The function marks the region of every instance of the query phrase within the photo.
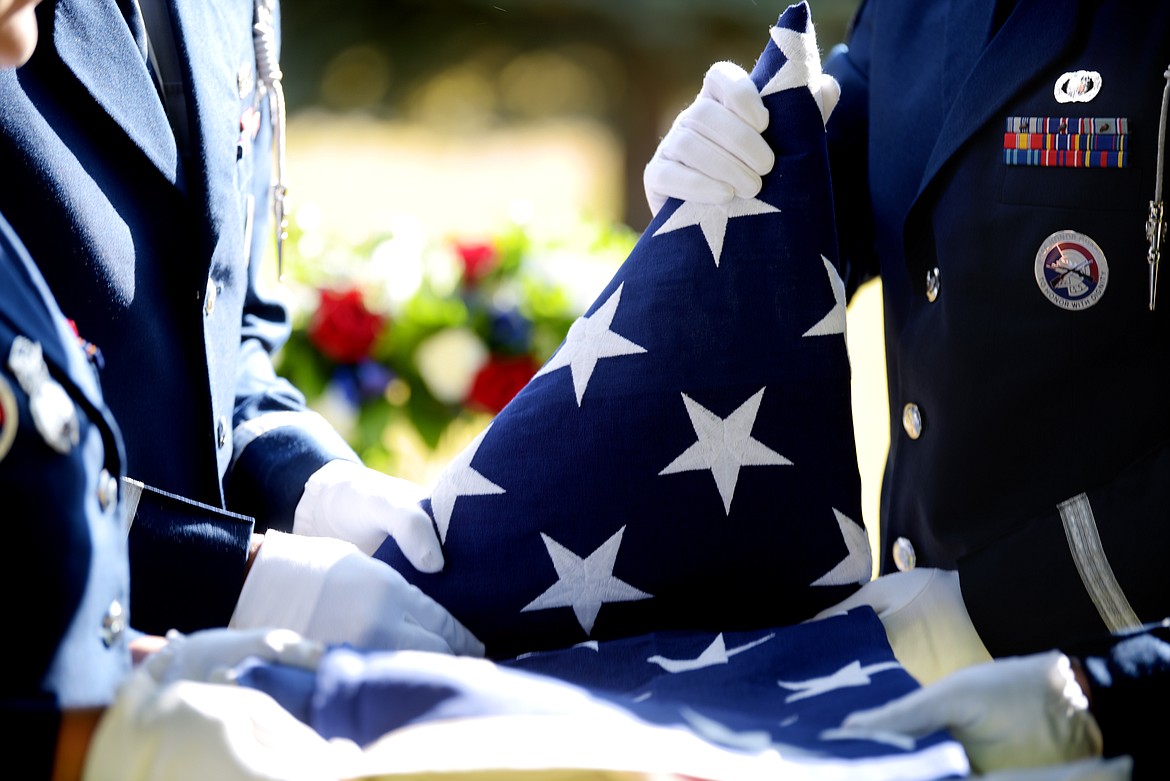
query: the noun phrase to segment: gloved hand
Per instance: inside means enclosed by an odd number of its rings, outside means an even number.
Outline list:
[[[836,605],[820,612],[814,619],[844,612],[861,605],[871,605],[882,622],[894,654],[903,667],[922,684],[928,684],[960,668],[992,660],[971,622],[962,597],[957,572],[930,568],[918,568],[879,577],[865,584],[855,593]]]
[[[705,203],[725,203],[733,197],[750,198],[758,194],[762,186],[762,176],[771,171],[775,161],[774,154],[761,135],[770,119],[759,92],[745,70],[732,62],[718,62],[710,66],[696,100],[679,114],[644,170],[644,185],[651,212],[656,215],[668,198]],[[818,74],[810,88],[826,123],[839,98],[841,88],[831,76]]]
[[[485,648],[455,617],[384,562],[366,555],[350,542],[331,538],[291,535],[271,530],[266,533],[237,602],[229,627],[235,629],[259,629],[278,626],[323,643],[348,643],[359,648],[385,650],[426,650],[482,657]]]
[[[354,462],[339,459],[329,462],[311,475],[295,510],[293,530],[296,534],[337,538],[351,542],[367,554],[373,554],[389,536],[393,537],[406,558],[420,572],[439,572],[443,567],[444,561],[439,539],[432,520],[418,503],[426,494],[421,487],[409,481],[387,475]]]
[[[975,770],[982,772],[1011,768],[1045,766],[1101,756],[1103,747],[1101,731],[1087,707],[1088,701],[1074,677],[1068,657],[1057,650],[1028,656],[1006,658],[967,668],[878,708],[854,713],[844,721],[842,728],[891,732],[917,737],[945,728],[963,745]]]
[[[159,650],[149,655],[140,665],[159,683],[164,685],[180,680],[210,683],[231,683],[233,670],[243,661],[251,657],[310,670],[315,670],[326,648],[321,642],[305,639],[290,629],[209,629],[187,635],[172,629],[166,636],[167,643]]]
[[[83,781],[151,781],[164,778],[173,781],[240,781],[256,779],[283,779],[287,781],[320,781],[360,776],[361,750],[350,741],[327,741],[260,691],[236,686],[180,681],[167,685],[159,684],[147,669],[138,669],[122,685],[114,701],[100,720],[86,754]]]

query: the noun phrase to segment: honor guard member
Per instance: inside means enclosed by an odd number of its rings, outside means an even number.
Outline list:
[[[20,628],[20,638],[7,648],[2,700],[7,729],[20,729],[23,756],[34,759],[32,778],[50,778],[58,708],[100,705],[112,700],[116,687],[131,670],[127,625],[129,600],[127,550],[123,504],[119,486],[124,456],[116,427],[103,402],[96,372],[54,304],[42,279],[7,224],[0,218],[0,394],[0,478],[8,519],[22,521],[9,524],[8,550],[24,562],[24,567],[5,566],[6,617]]]
[[[42,41],[27,66],[0,72],[0,208],[27,246],[60,306],[105,358],[100,380],[124,434],[131,524],[129,539],[136,628],[153,634],[210,627],[283,625],[325,640],[398,647],[414,643],[475,653],[479,646],[450,616],[379,561],[356,562],[347,549],[305,535],[340,538],[370,554],[391,533],[414,565],[432,572],[443,565],[438,539],[412,484],[369,470],[324,419],[307,409],[302,395],[274,372],[270,357],[289,334],[287,311],[259,285],[261,260],[272,243],[270,214],[283,208],[283,184],[272,177],[282,160],[283,104],[277,55],[279,12],[274,0],[229,0],[212,4],[190,0],[52,0],[37,7]],[[349,577],[369,586],[346,596],[321,578],[343,561]]]
[[[891,438],[881,498],[882,573],[925,568],[957,571],[963,600],[983,644],[995,656],[1043,650],[1087,636],[1123,630],[1170,615],[1170,404],[1170,306],[1157,267],[1167,236],[1162,206],[1170,48],[1170,2],[1134,5],[1116,0],[953,0],[864,0],[844,44],[830,51],[823,67],[840,85],[840,101],[827,123],[842,269],[850,291],[879,273],[882,281]],[[755,98],[725,77],[704,89],[663,140],[644,177],[653,209],[668,197],[711,199],[752,196],[772,162],[761,150]]]
[[[60,312],[40,273],[6,223],[0,220],[0,484],[10,518],[28,521],[11,524],[9,543],[24,565],[4,567],[0,582],[7,595],[6,616],[21,633],[4,654],[8,667],[0,685],[0,718],[5,726],[10,761],[29,779],[93,779],[309,777],[349,777],[345,769],[358,755],[328,743],[260,692],[232,685],[206,686],[221,671],[252,657],[311,668],[325,648],[288,631],[217,629],[191,635],[171,635],[163,648],[132,672],[134,645],[155,650],[164,644],[161,638],[146,638],[130,629],[130,572],[125,524],[129,492],[119,487],[125,455],[118,429],[103,399],[92,346],[80,341]]]

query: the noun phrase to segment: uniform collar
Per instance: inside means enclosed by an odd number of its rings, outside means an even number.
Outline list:
[[[919,199],[944,165],[959,148],[1041,69],[1062,53],[1074,33],[1080,2],[1058,3],[1041,0],[1020,0],[995,36],[978,56],[967,78],[956,89],[953,103],[942,124],[940,133],[928,159],[918,194]]]
[[[83,85],[93,98],[155,165],[171,183],[179,185],[182,176],[180,160],[174,137],[135,33],[143,28],[135,3],[127,3],[125,10],[114,0],[60,0],[54,6],[53,43],[63,63]]]

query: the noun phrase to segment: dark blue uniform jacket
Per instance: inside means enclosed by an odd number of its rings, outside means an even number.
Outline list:
[[[268,101],[257,81],[252,0],[168,1],[188,123],[176,134],[167,115],[151,77],[136,4],[114,0],[48,0],[38,8],[41,42],[27,66],[0,74],[0,207],[35,258],[62,310],[103,354],[102,386],[125,435],[127,476],[147,485],[130,533],[136,627],[152,633],[226,625],[240,591],[250,534],[271,527],[288,530],[306,478],[332,457],[357,458],[324,420],[305,409],[303,396],[274,374],[270,357],[289,332],[286,310],[261,288],[262,260],[272,243],[269,216],[271,161]]]
[[[10,760],[30,778],[50,778],[60,708],[106,705],[131,666],[127,638],[129,583],[123,500],[118,481],[125,458],[117,429],[104,403],[95,371],[58,309],[40,275],[5,222],[0,217],[0,490],[4,495],[5,543],[10,561],[0,577],[9,622],[14,631],[4,653],[6,670],[0,681],[0,717],[7,733],[5,743],[20,749]],[[27,386],[57,413],[65,413],[75,421],[75,436],[47,437],[38,428]],[[39,346],[45,371],[39,384],[30,371],[13,369],[12,350],[17,342]],[[44,376],[64,392],[55,398],[42,388]]]
[[[964,598],[981,637],[992,654],[1022,653],[1159,620],[1170,610],[1170,360],[1170,280],[1164,272],[1157,309],[1150,311],[1145,223],[1157,180],[1159,122],[1170,52],[1170,2],[1135,4],[1110,0],[945,1],[871,0],[861,6],[845,48],[828,56],[825,68],[842,83],[842,98],[828,125],[843,260],[853,287],[879,273],[883,284],[891,443],[882,491],[883,571],[912,564],[959,569]],[[1087,167],[1006,164],[1016,127],[1060,130],[1060,117],[1084,131],[1072,143],[1124,149],[1124,161],[1096,155]],[[1064,139],[1028,138],[1026,144],[1068,144]],[[1046,118],[1050,125],[1021,124],[1015,118]]]

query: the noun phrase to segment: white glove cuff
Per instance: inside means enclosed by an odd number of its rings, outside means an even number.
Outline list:
[[[326,505],[328,495],[336,486],[348,483],[355,479],[356,475],[365,469],[362,465],[341,458],[328,462],[311,475],[306,482],[302,496],[298,503],[294,512],[293,533],[306,536],[339,536],[326,527],[329,514]]]
[[[358,550],[351,543],[327,537],[306,537],[269,530],[266,534],[246,579],[229,625],[230,628],[285,628],[306,635],[310,620],[316,610],[328,571],[341,559]]]

